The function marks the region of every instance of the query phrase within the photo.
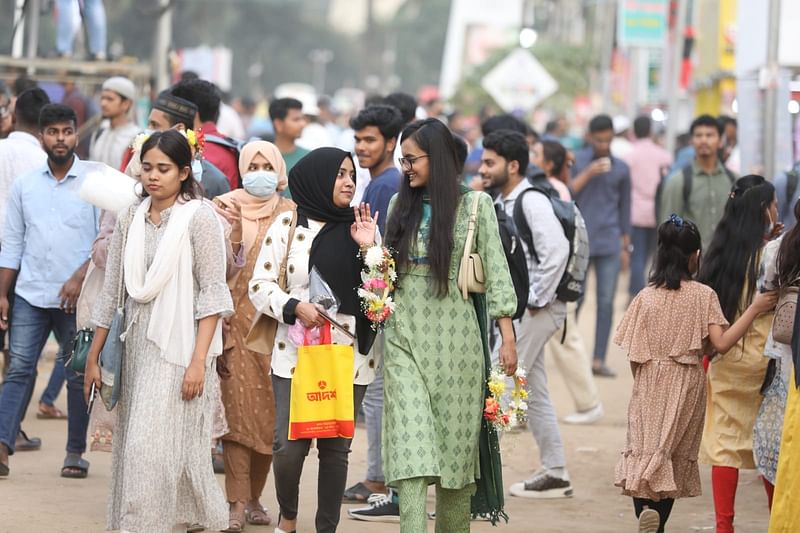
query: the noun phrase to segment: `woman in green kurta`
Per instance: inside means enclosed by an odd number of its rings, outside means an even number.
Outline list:
[[[497,319],[502,335],[500,360],[509,376],[516,370],[517,360],[511,320],[517,300],[500,240],[491,199],[483,193],[461,191],[458,178],[459,166],[453,135],[439,120],[430,119],[410,125],[402,134],[404,180],[390,207],[386,241],[398,256],[398,284],[394,297],[397,307],[386,328],[385,373],[385,396],[383,426],[383,459],[387,483],[399,488],[401,533],[427,532],[425,506],[428,482],[437,484],[437,532],[469,532],[470,502],[479,472],[479,441],[485,386],[484,354],[478,319],[472,299],[464,300],[457,286],[457,274],[466,239],[469,216],[475,193],[480,195],[474,249],[482,257],[486,279],[488,314]]]

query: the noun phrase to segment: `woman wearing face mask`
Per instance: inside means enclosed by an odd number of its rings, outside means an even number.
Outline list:
[[[288,338],[288,328],[299,320],[304,327],[321,326],[324,320],[317,307],[309,302],[309,273],[314,267],[339,301],[338,314],[333,318],[346,329],[355,333],[356,342],[335,328],[331,330],[334,344],[354,345],[354,405],[357,413],[367,387],[375,378],[375,362],[369,356],[375,335],[361,310],[356,288],[360,284],[361,262],[358,256],[359,247],[374,244],[377,220],[362,207],[357,225],[354,210],[349,207],[355,192],[355,168],[350,154],[335,148],[321,148],[311,152],[298,162],[289,173],[289,183],[293,199],[297,204],[296,214],[286,213],[278,216],[263,241],[250,284],[250,299],[257,311],[275,318],[279,322],[271,362],[271,374],[276,413],[273,447],[273,470],[280,513],[277,533],[291,533],[296,530],[298,511],[298,495],[301,472],[311,443],[310,439],[288,440],[290,395],[293,374],[297,360],[297,348]],[[319,470],[317,486],[318,502],[315,524],[317,533],[336,532],[347,475],[350,439],[340,438],[317,439]],[[279,270],[286,259],[286,289],[278,284]],[[293,238],[289,241],[292,224],[296,224]]]
[[[266,141],[255,141],[244,146],[240,154],[239,167],[244,187],[218,197],[214,200],[220,208],[241,214],[241,224],[234,224],[229,240],[235,251],[244,246],[245,265],[228,282],[234,302],[235,314],[227,320],[225,349],[218,363],[225,376],[221,382],[222,399],[230,432],[223,437],[227,496],[230,505],[229,532],[242,531],[245,524],[268,525],[271,519],[259,501],[265,484],[272,460],[272,450],[275,415],[273,395],[269,374],[269,358],[245,348],[245,340],[255,317],[255,310],[247,297],[248,287],[262,243],[273,220],[281,213],[294,209],[294,203],[276,194],[287,187],[286,165],[277,147]]]
[[[197,523],[212,531],[227,527],[226,501],[214,476],[209,455],[212,426],[212,402],[218,383],[213,364],[223,347],[220,318],[233,313],[232,301],[225,280],[225,245],[222,226],[212,207],[202,199],[191,173],[191,150],[185,137],[174,131],[153,134],[144,144],[141,152],[143,200],[121,213],[109,247],[104,287],[93,313],[97,329],[87,360],[84,391],[88,400],[91,385],[102,388],[97,360],[106,342],[116,309],[124,304],[126,337],[121,362],[121,396],[116,407],[118,417],[113,442],[111,495],[107,513],[109,529],[119,529],[124,533],[158,533],[185,532],[188,523]]]
[[[740,469],[755,469],[753,449],[753,428],[762,401],[761,390],[768,364],[764,349],[773,320],[771,311],[756,318],[743,338],[730,351],[712,357],[707,373],[708,390],[705,423],[699,461],[712,465],[712,485],[717,533],[733,532],[734,502]],[[751,175],[738,179],[735,183],[700,269],[698,280],[712,287],[718,296],[724,316],[732,324],[752,302],[757,286],[764,244],[781,229],[773,224],[777,219],[777,202],[773,185],[761,176]],[[768,498],[772,496],[772,485],[765,481]]]

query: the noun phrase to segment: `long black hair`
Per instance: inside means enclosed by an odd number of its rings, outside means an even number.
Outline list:
[[[736,180],[724,209],[724,213],[714,233],[699,275],[699,280],[714,289],[718,296],[723,313],[728,321],[733,323],[740,309],[740,302],[746,306],[751,302],[755,292],[760,265],[760,251],[764,244],[766,213],[775,197],[775,187],[761,176],[755,175],[748,175]]]
[[[155,132],[146,140],[142,146],[140,157],[142,161],[146,153],[153,148],[158,148],[174,162],[180,171],[185,168],[189,167],[189,177],[181,182],[179,194],[185,201],[203,197],[201,187],[194,178],[191,170],[192,156],[191,148],[187,139],[182,133],[172,129],[161,132]],[[141,194],[143,198],[149,195],[143,186]]]
[[[553,163],[553,168],[551,172],[552,176],[556,177],[560,176],[567,161],[567,151],[561,143],[556,141],[545,140],[541,141],[543,156],[545,160]]]
[[[426,188],[412,188],[406,176],[401,182],[397,199],[387,225],[386,245],[396,250],[399,266],[408,266],[422,217],[424,196],[429,198],[431,213],[429,240],[427,244],[427,254],[432,276],[432,290],[437,297],[447,296],[450,263],[454,245],[453,231],[457,207],[461,199],[459,173],[460,165],[457,156],[457,149],[453,136],[447,127],[437,119],[432,118],[413,123],[405,128],[402,134],[402,140],[412,139],[428,157],[429,178]]]
[[[678,290],[682,281],[691,279],[690,262],[691,257],[701,249],[702,245],[700,233],[694,222],[679,217],[673,214],[669,219],[661,224],[658,229],[658,244],[650,276],[649,283],[658,288],[664,287],[670,290]]]
[[[777,257],[778,286],[787,286],[794,283],[800,274],[800,223],[793,226],[784,236],[780,245]],[[800,220],[800,200],[794,204],[794,213],[797,220]]]

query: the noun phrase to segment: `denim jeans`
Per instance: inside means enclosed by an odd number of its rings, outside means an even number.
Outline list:
[[[593,356],[595,362],[605,362],[608,345],[613,319],[614,297],[616,293],[618,279],[621,268],[620,254],[590,257],[590,268],[594,269],[596,278],[596,294],[597,306],[595,340]]]
[[[59,53],[67,55],[72,53],[75,36],[80,27],[80,12],[78,6],[78,0],[58,0],[58,14],[56,44],[56,48]],[[84,0],[84,7],[83,18],[86,25],[89,40],[88,44],[89,52],[94,55],[104,54],[106,50],[107,33],[106,16],[103,0]]]
[[[31,384],[36,372],[36,366],[48,337],[51,332],[55,335],[62,353],[69,349],[76,333],[75,315],[66,313],[60,309],[41,308],[32,306],[17,294],[10,319],[10,341],[11,363],[0,396],[0,443],[5,444],[12,454],[23,412],[30,397]],[[66,368],[68,399],[68,438],[66,452],[82,454],[86,448],[87,427],[89,418],[86,403],[83,396],[83,377]]]
[[[630,260],[630,276],[629,293],[632,298],[634,296],[645,287],[647,278],[646,272],[647,264],[655,249],[657,236],[655,228],[633,226],[631,236],[631,242],[633,246],[633,250]]]
[[[367,453],[367,468],[366,479],[370,481],[385,482],[382,464],[382,453],[381,449],[382,437],[382,421],[384,393],[384,379],[382,369],[378,369],[374,381],[368,385],[363,401],[363,409],[366,428],[368,448]]]

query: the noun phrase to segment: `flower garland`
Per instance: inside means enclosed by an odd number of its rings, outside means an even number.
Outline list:
[[[361,274],[362,284],[358,290],[358,294],[361,299],[361,306],[365,315],[372,323],[373,330],[378,331],[384,327],[386,321],[395,309],[395,303],[391,296],[394,290],[397,277],[395,260],[389,248],[373,245],[365,250],[361,249],[360,256],[364,263],[364,267]]]
[[[525,401],[528,396],[525,386],[527,382],[523,370],[519,367],[513,377],[514,385],[510,400],[503,396],[506,390],[506,375],[500,367],[494,367],[488,379],[489,396],[485,400],[485,404],[483,414],[484,418],[494,425],[498,432],[512,429],[519,424],[524,423],[527,419],[527,411],[528,407]]]
[[[201,128],[197,133],[193,130],[189,129],[187,130],[177,130],[186,138],[190,145],[198,152],[202,153],[205,145],[205,137]],[[130,146],[133,152],[140,153],[143,145],[151,136],[153,132],[142,132],[135,137]]]

